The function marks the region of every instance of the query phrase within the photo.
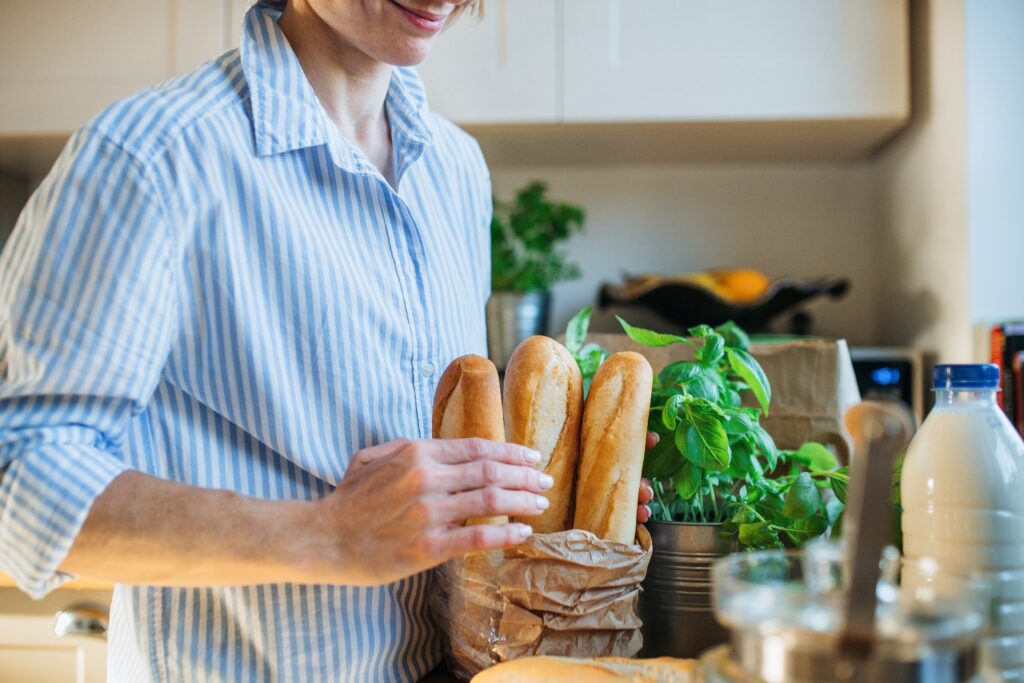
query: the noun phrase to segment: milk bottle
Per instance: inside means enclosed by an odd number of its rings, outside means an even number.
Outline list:
[[[909,558],[934,557],[943,567],[954,571],[979,572],[990,582],[993,592],[992,630],[982,647],[982,662],[994,673],[1009,681],[1024,681],[1024,443],[996,403],[1000,369],[994,365],[938,365],[933,373],[936,405],[909,446],[904,463],[901,488],[903,509],[904,554]]]

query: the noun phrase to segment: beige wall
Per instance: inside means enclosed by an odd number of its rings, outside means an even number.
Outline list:
[[[885,343],[909,343],[936,352],[940,360],[966,362],[973,356],[969,299],[967,204],[964,0],[914,0],[911,4],[912,40],[913,123],[879,158],[876,177],[880,199],[878,219],[884,244],[876,304],[880,338]]]

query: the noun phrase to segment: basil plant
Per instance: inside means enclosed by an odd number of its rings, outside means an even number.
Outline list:
[[[779,450],[760,422],[769,412],[772,394],[770,383],[759,363],[749,351],[750,338],[732,321],[715,328],[703,324],[689,330],[690,336],[667,334],[636,327],[618,318],[625,333],[635,342],[652,348],[680,344],[692,346],[694,359],[669,363],[655,375],[648,429],[661,437],[657,445],[646,454],[643,473],[652,483],[656,495],[651,505],[654,520],[723,524],[723,536],[751,549],[797,546],[831,531],[834,536],[840,532],[848,478],[847,468],[839,468],[834,454],[826,447],[812,441],[795,450]],[[589,306],[571,320],[566,331],[566,346],[575,357],[583,375],[585,391],[609,351],[585,341],[591,313]]]

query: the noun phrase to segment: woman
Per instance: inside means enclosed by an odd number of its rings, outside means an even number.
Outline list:
[[[185,76],[115,104],[75,135],[26,208],[0,263],[0,567],[38,597],[76,574],[117,582],[111,616],[110,680],[415,681],[437,664],[439,648],[426,615],[426,569],[465,551],[514,545],[532,532],[525,524],[461,528],[461,519],[498,514],[530,515],[544,508],[550,480],[530,467],[537,455],[521,447],[476,441],[429,441],[431,397],[440,368],[459,354],[484,351],[483,307],[489,292],[490,185],[485,163],[473,139],[427,110],[421,83],[407,66],[421,62],[437,34],[467,8],[462,2],[435,0],[296,0],[259,3],[246,17],[241,47]]]

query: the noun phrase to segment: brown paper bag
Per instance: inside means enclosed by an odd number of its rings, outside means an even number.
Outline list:
[[[844,427],[842,418],[848,408],[861,400],[848,348],[844,340],[808,339],[787,342],[751,345],[750,351],[762,366],[773,390],[769,416],[761,422],[780,449],[796,449],[809,440],[833,446],[841,463],[847,464],[852,450],[852,442]],[[639,352],[648,359],[656,373],[672,362],[693,359],[693,347],[683,344],[659,348],[646,347],[635,343],[623,334],[607,334],[596,333],[587,335],[587,340],[614,352],[627,350]]]
[[[644,527],[637,526],[637,544],[628,546],[600,539],[590,532],[579,530],[534,535],[519,546],[502,552],[475,553],[452,560],[435,570],[434,589],[431,596],[431,613],[446,637],[446,660],[451,671],[463,681],[495,663],[526,655],[557,655],[583,657],[611,656],[632,657],[642,648],[641,622],[635,610],[651,553],[651,538]]]

